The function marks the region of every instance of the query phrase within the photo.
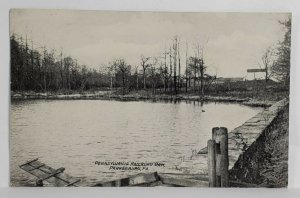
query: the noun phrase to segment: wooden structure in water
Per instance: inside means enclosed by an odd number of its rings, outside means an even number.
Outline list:
[[[205,175],[201,174],[189,174],[167,173],[159,173],[155,172],[151,173],[142,173],[125,178],[115,180],[106,182],[98,182],[94,184],[88,184],[81,180],[70,176],[64,172],[65,168],[54,169],[39,161],[38,158],[27,162],[21,165],[20,168],[36,177],[36,186],[44,186],[44,180],[53,186],[60,187],[75,187],[80,186],[103,187],[117,187],[136,186],[149,187],[156,186],[191,187],[269,187],[267,186],[257,186],[257,185],[239,182],[229,180],[229,173],[228,169],[229,165],[228,148],[228,133],[227,128],[221,127],[216,127],[212,129],[212,139],[207,142],[207,151],[208,174]]]
[[[43,187],[45,181],[56,187],[76,187],[80,186],[103,187],[115,187],[138,186],[146,187],[157,186],[174,186],[187,187],[191,186],[198,187],[208,187],[208,180],[207,176],[201,175],[197,175],[197,177],[202,179],[194,179],[195,175],[178,174],[168,173],[162,173],[160,174],[156,172],[150,173],[142,173],[125,178],[120,179],[106,182],[98,182],[95,184],[89,185],[79,179],[72,177],[64,172],[65,168],[54,169],[48,166],[41,162],[36,158],[25,163],[19,166],[20,168],[36,177],[36,187]]]
[[[31,160],[19,166],[20,168],[29,173],[37,177],[36,182],[36,186],[44,186],[45,181],[54,185],[54,186],[67,187],[71,186],[75,187],[79,186],[80,179],[77,179],[68,175],[68,174],[64,173],[65,168],[54,169],[40,162],[38,158]]]

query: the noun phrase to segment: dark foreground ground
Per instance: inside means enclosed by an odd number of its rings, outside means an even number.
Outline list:
[[[274,120],[274,124],[267,129],[262,134],[239,159],[233,168],[230,172],[231,179],[254,184],[265,186],[283,187],[287,187],[288,183],[288,143],[289,113],[289,109],[287,105],[279,114],[278,117]]]

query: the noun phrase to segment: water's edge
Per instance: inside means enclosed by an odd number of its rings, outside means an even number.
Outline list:
[[[97,93],[93,94],[94,93],[88,94],[67,94],[69,95],[61,94],[34,93],[36,94],[11,94],[11,100],[28,100],[26,99],[32,100],[36,99],[57,100],[107,100],[130,101],[143,101],[148,100],[157,101],[161,100],[170,101],[178,101],[182,100],[189,101],[199,101],[220,102],[241,103],[248,106],[257,107],[269,107],[273,105],[275,101],[259,100],[253,100],[249,98],[242,98],[226,96],[209,96],[209,95],[202,97],[195,95],[187,95],[183,94],[173,95],[167,95],[163,94],[157,95],[150,95],[132,94],[122,95]]]

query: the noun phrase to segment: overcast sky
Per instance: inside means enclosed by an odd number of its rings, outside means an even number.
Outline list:
[[[34,47],[39,47],[44,45],[49,49],[55,49],[59,52],[63,48],[63,53],[77,59],[79,63],[96,69],[116,58],[123,58],[130,64],[134,66],[139,64],[140,55],[151,56],[161,56],[165,49],[169,47],[176,34],[180,39],[180,47],[182,58],[182,63],[185,63],[186,41],[188,45],[188,55],[194,55],[196,42],[204,47],[204,57],[209,73],[225,77],[246,77],[246,68],[258,68],[258,62],[265,49],[271,45],[275,45],[282,39],[284,32],[278,21],[286,19],[289,15],[284,13],[187,13],[165,12],[125,12],[91,11],[51,10],[11,10],[10,31],[25,37],[26,33],[28,38],[34,40]]]

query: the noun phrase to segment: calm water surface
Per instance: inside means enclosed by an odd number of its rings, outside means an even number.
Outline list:
[[[30,100],[25,101],[13,101],[11,107],[10,146],[11,168],[11,180],[14,185],[21,185],[35,181],[33,177],[19,168],[18,166],[28,160],[39,157],[41,161],[55,168],[64,167],[71,176],[84,177],[89,182],[110,180],[137,173],[133,171],[117,171],[112,173],[108,166],[101,166],[95,165],[95,161],[150,162],[156,162],[165,163],[165,167],[149,167],[149,172],[157,171],[162,172],[175,172],[175,165],[179,164],[182,157],[191,155],[193,149],[198,150],[205,146],[207,141],[211,136],[211,128],[217,126],[224,126],[231,130],[240,125],[263,109],[261,108],[253,108],[237,104],[221,103],[204,103],[202,107],[199,102],[182,102],[174,103],[137,101],[131,102],[93,100],[71,100],[66,101],[60,100]]]

